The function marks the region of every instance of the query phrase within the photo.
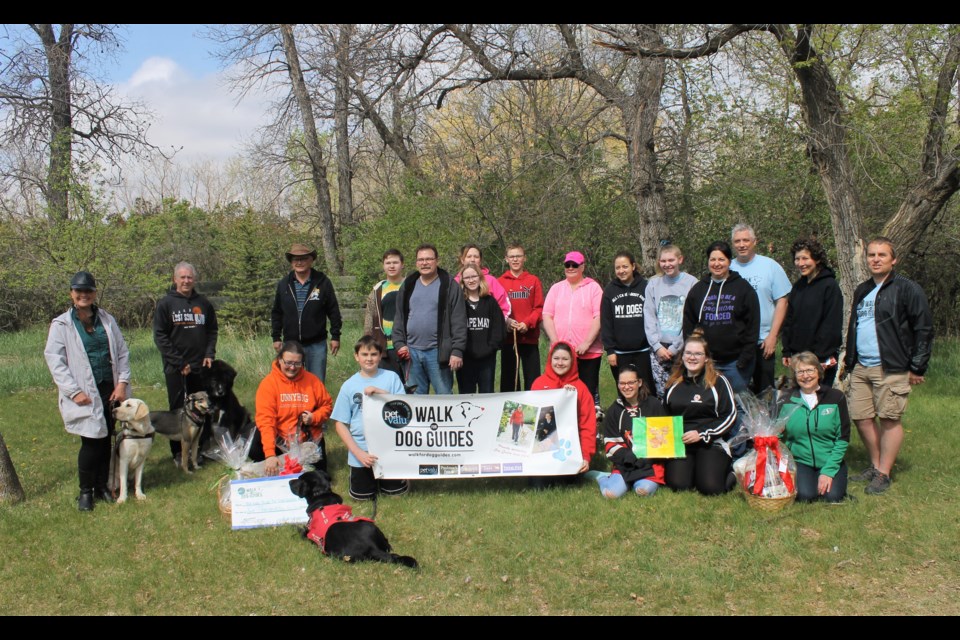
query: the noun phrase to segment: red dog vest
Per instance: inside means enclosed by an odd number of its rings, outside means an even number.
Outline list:
[[[322,552],[326,554],[325,539],[328,529],[334,525],[343,522],[357,522],[361,521],[374,522],[370,518],[355,517],[352,512],[352,507],[342,504],[336,504],[314,510],[311,515],[307,534],[307,538],[313,541],[321,548]]]

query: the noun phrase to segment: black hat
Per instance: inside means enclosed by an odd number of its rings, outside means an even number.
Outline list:
[[[85,289],[96,290],[97,288],[96,281],[93,275],[86,271],[80,271],[75,274],[71,280],[70,286],[72,290]]]

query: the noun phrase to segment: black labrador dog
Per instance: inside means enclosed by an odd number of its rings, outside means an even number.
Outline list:
[[[233,438],[251,426],[253,422],[249,413],[241,404],[232,389],[237,375],[236,369],[224,361],[218,359],[213,361],[212,366],[201,370],[204,387],[209,397],[211,404],[210,412],[211,418],[211,427],[216,428],[226,428]]]
[[[324,553],[348,562],[355,562],[369,560],[390,563],[398,563],[414,569],[418,568],[417,560],[409,556],[400,556],[391,552],[391,546],[382,532],[372,520],[353,516],[351,507],[342,504],[342,497],[333,492],[330,477],[325,471],[319,470],[305,473],[289,481],[291,492],[307,500],[307,513],[310,518],[309,527],[303,531],[303,535],[317,544]]]

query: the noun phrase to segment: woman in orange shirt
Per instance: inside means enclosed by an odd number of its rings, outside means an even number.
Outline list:
[[[249,456],[255,461],[266,460],[265,473],[269,476],[279,473],[279,464],[276,451],[277,443],[284,444],[295,438],[299,419],[301,427],[301,442],[309,438],[318,442],[321,458],[315,466],[326,471],[326,454],[323,436],[323,425],[332,413],[333,402],[323,383],[313,374],[303,368],[304,348],[298,341],[290,340],[283,344],[267,376],[261,381],[256,394],[256,411],[255,418],[257,429]]]

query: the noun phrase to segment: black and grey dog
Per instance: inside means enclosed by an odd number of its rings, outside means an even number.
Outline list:
[[[372,520],[353,516],[351,507],[342,504],[342,497],[333,492],[330,477],[326,472],[318,470],[304,473],[289,482],[292,493],[307,500],[307,513],[310,518],[309,526],[303,531],[303,535],[317,544],[324,553],[348,562],[355,562],[369,560],[390,563],[398,563],[414,569],[418,568],[417,560],[409,556],[400,556],[391,552],[391,546],[382,532]]]
[[[198,454],[203,427],[211,410],[211,405],[208,394],[202,390],[186,396],[183,407],[174,412],[164,411],[154,411],[149,413],[149,417],[155,431],[173,441],[182,441],[181,457],[178,463],[182,470],[190,474],[191,469],[198,469]]]

